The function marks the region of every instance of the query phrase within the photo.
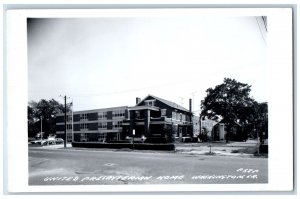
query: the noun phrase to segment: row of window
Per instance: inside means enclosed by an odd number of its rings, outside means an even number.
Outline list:
[[[80,129],[88,129],[88,124],[87,123],[84,123],[80,124]]]
[[[181,113],[173,112],[172,113],[172,119],[178,120],[181,121],[186,121],[186,115]]]
[[[112,125],[114,128],[118,128],[122,127],[122,121],[117,121],[119,122],[113,122]],[[108,125],[106,124],[108,123],[104,123],[104,122],[102,123],[98,123],[98,128],[102,129],[106,129]],[[87,123],[84,123],[80,124],[80,129],[88,129],[88,125]],[[67,127],[67,129],[72,129],[72,125],[70,124],[68,124]]]
[[[107,113],[103,112],[105,113],[98,113],[98,119],[102,120],[103,119],[107,119]],[[120,112],[122,113],[113,113],[112,116],[116,118],[121,117],[125,117],[125,112]],[[80,120],[88,120],[88,118],[87,114],[80,114]],[[72,120],[72,115],[67,115],[67,122],[71,122]]]
[[[125,113],[113,113],[113,117],[125,117]]]
[[[107,117],[107,113],[105,112],[101,112],[99,113],[98,114],[98,119],[106,119]]]
[[[98,128],[102,129],[106,129],[107,127],[107,123],[98,123]]]
[[[113,117],[125,117],[125,113],[124,110],[120,110],[118,111],[113,111],[112,114]],[[106,119],[107,117],[107,112],[102,112],[98,113],[98,119]],[[80,114],[80,119],[82,120],[86,120],[88,119],[87,114]]]
[[[87,114],[80,114],[80,118],[81,120],[85,120],[88,119]]]
[[[99,133],[97,140],[103,142],[104,140],[105,142],[109,135],[109,139],[113,139],[118,140],[120,139],[120,135],[118,134],[113,134],[101,133],[100,135]],[[85,141],[85,142],[89,140],[88,135],[87,133],[81,133],[80,136],[80,141]]]
[[[122,121],[117,121],[119,122],[113,122],[114,129],[115,128],[123,127],[122,126]]]

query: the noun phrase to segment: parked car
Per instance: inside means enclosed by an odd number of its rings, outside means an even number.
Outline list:
[[[42,141],[40,140],[34,140],[29,142],[32,144],[38,144]]]
[[[61,138],[56,138],[55,140],[56,144],[60,144],[64,143],[64,140]]]
[[[48,144],[51,145],[52,144],[56,144],[56,139],[55,135],[49,135],[47,139],[48,140]]]
[[[48,140],[44,140],[46,139],[42,140],[36,140],[29,142],[32,144],[46,145],[47,145],[49,144]]]

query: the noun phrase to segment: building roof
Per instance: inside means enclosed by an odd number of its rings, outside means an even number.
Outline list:
[[[130,107],[129,110],[146,110],[144,109],[148,110],[159,111],[159,108],[158,107],[144,106],[133,106],[135,107]]]
[[[139,102],[136,106],[137,106],[142,102],[149,97],[151,97],[158,100],[167,105],[173,108],[187,112],[191,112],[189,110],[173,102],[157,97],[153,95],[149,94],[149,95]]]
[[[73,111],[73,114],[80,114],[91,113],[103,111],[108,111],[116,109],[126,109],[130,107],[126,106],[119,106],[117,107],[112,107],[96,109],[83,110],[77,111]],[[64,113],[59,113],[57,114],[55,115],[57,116],[64,116]],[[72,114],[71,110],[70,112],[66,113],[68,114]]]

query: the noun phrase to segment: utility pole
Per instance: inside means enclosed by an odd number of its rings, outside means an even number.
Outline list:
[[[64,98],[64,107],[65,105],[64,110],[64,119],[65,117],[64,122],[65,126],[64,133],[64,148],[66,148],[67,140],[67,102],[66,104],[67,97],[66,95],[62,96],[61,95],[59,96]]]
[[[201,142],[203,141],[202,138],[203,140],[202,129],[202,119],[201,104],[201,100],[200,103],[200,107],[199,122],[199,129],[200,129],[199,133],[199,137]]]
[[[64,139],[65,137],[64,142],[64,148],[66,148],[67,138],[67,123],[66,125],[67,121],[67,114],[66,99],[66,95],[64,96],[65,108],[65,126]]]
[[[203,139],[202,130],[202,119],[201,118],[202,116],[200,111],[199,120],[199,135],[200,141],[204,141],[201,139]]]
[[[42,116],[40,117],[41,125],[41,133],[40,131],[41,140],[41,142],[43,138],[42,135]]]
[[[71,108],[72,112],[72,144],[74,141],[74,134],[73,125],[74,127],[73,120],[73,98],[72,101],[72,110]]]

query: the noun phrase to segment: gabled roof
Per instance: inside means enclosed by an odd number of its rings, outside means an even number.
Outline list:
[[[149,97],[151,97],[160,101],[168,106],[172,107],[173,108],[187,112],[191,112],[189,110],[173,102],[157,97],[153,95],[149,94],[149,95],[139,102],[136,106],[137,106],[141,103],[146,99]]]

